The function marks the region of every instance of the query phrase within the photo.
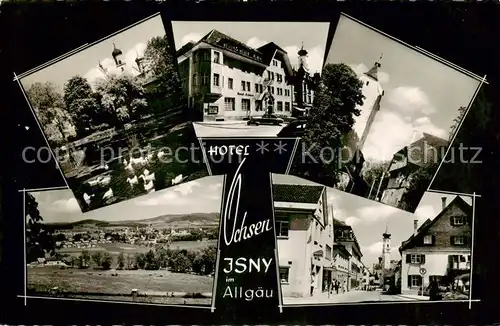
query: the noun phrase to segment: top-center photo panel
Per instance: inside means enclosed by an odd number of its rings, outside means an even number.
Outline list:
[[[314,84],[319,82],[325,54],[329,23],[291,22],[225,22],[173,21],[172,25],[177,59],[182,86],[190,109],[198,115],[194,127],[197,137],[274,137],[281,136],[282,129],[297,116],[302,114],[312,107]]]

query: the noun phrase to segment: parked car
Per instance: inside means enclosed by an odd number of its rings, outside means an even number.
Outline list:
[[[281,125],[284,121],[284,120],[272,114],[265,114],[260,117],[252,117],[248,120],[247,125],[257,125],[257,126],[261,124],[266,125]]]
[[[306,120],[298,119],[291,122],[280,131],[277,136],[280,137],[302,137],[304,134],[306,126]]]

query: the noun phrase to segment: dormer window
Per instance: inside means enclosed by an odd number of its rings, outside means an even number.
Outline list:
[[[433,243],[433,236],[431,235],[426,235],[425,237],[424,235],[423,243],[426,245],[432,245]]]

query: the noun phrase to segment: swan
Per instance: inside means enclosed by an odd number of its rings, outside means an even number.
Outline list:
[[[85,201],[87,205],[90,204],[92,197],[96,196],[95,195],[95,194],[90,195],[90,196],[86,193],[83,194],[84,201]]]
[[[144,183],[144,189],[148,192],[152,190],[153,189],[154,191],[154,184],[152,180],[147,183]]]
[[[104,199],[108,199],[112,197],[113,197],[113,192],[111,188],[109,188],[109,190],[105,192],[102,198]]]
[[[108,185],[110,183],[111,179],[110,175],[105,177],[100,177],[98,178],[98,182],[102,185]]]
[[[99,182],[99,180],[97,179],[96,179],[86,182],[92,187],[96,186]]]
[[[149,170],[147,175],[145,172],[148,170],[145,170],[144,174],[139,177],[140,179],[141,177],[144,181],[145,182],[154,181],[155,179],[155,173],[149,173]]]
[[[129,183],[132,188],[134,184],[138,184],[138,180],[137,176],[133,175],[135,176],[132,178],[128,177],[130,178],[127,178],[127,182]]]
[[[177,184],[181,182],[183,178],[182,174],[179,175],[173,179],[170,181],[172,181],[172,185],[173,185]]]

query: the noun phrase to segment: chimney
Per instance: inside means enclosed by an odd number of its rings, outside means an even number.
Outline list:
[[[446,197],[442,197],[441,199],[442,203],[442,210],[444,210],[446,206],[446,199],[447,201]]]
[[[414,220],[414,235],[418,234],[417,233],[418,227],[418,220]]]

